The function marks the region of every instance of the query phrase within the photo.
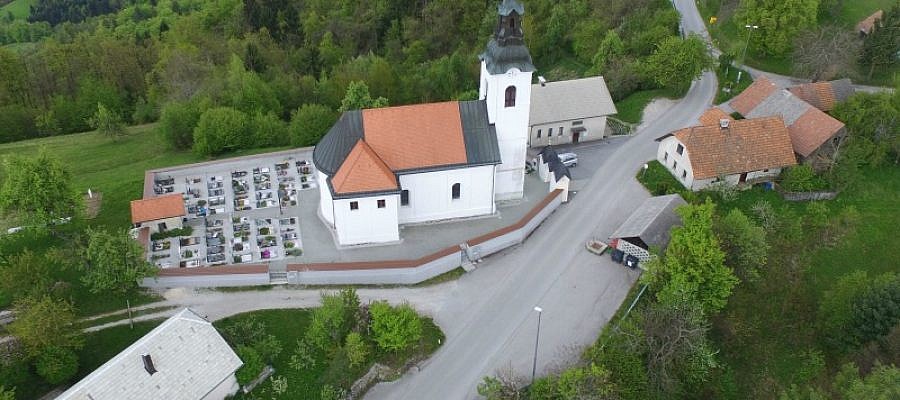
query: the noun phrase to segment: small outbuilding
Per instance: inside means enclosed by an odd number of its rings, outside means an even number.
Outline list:
[[[150,233],[162,232],[171,229],[180,229],[182,226],[183,218],[186,214],[184,203],[183,193],[176,193],[155,197],[131,201],[130,205],[131,209],[133,228],[149,228]]]
[[[60,395],[56,400],[160,400],[222,400],[234,394],[240,388],[234,373],[244,364],[212,324],[189,309],[183,309],[147,334]]]
[[[540,81],[542,83],[532,85],[529,121],[529,147],[538,147],[554,144],[573,143],[601,139],[607,136],[607,116],[618,114],[603,76],[588,78],[553,82]]]
[[[661,196],[652,197],[644,201],[610,237],[610,246],[622,252],[643,262],[651,259],[650,249],[664,249],[670,240],[670,230],[681,222],[680,218],[674,209],[688,203],[678,194]]]
[[[567,203],[568,197],[569,185],[571,181],[571,175],[568,167],[563,163],[558,154],[552,146],[545,146],[538,154],[536,167],[539,177],[545,182],[549,182],[549,192],[559,189],[563,189],[563,196],[562,201]]]

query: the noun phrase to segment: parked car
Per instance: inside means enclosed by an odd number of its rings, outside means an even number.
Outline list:
[[[573,168],[577,166],[578,159],[576,153],[562,153],[557,155],[560,160],[566,167]]]

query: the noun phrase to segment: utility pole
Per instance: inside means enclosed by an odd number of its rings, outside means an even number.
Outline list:
[[[746,40],[744,49],[743,49],[740,62],[741,66],[743,66],[745,62],[745,58],[750,39],[752,35],[753,30],[760,28],[756,25],[745,25],[745,28],[748,29],[748,35]],[[743,70],[739,68],[736,83],[739,83],[740,81]]]
[[[536,373],[536,365],[538,348],[540,327],[542,308],[537,306],[533,309],[538,313],[537,326],[537,330],[536,334],[535,347],[533,361],[533,367],[531,381],[533,385]]]

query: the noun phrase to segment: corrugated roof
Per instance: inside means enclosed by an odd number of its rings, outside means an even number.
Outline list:
[[[183,194],[179,193],[176,193],[147,199],[132,200],[130,204],[132,219],[132,223],[138,223],[183,216],[186,214],[184,206]]]
[[[831,111],[834,107],[836,103],[844,101],[852,95],[855,91],[849,78],[833,81],[809,83],[795,86],[788,89],[793,95],[797,97],[822,111]]]
[[[714,125],[718,126],[721,120],[726,119],[730,121],[734,119],[731,116],[720,108],[718,107],[713,107],[705,112],[699,117],[699,121],[700,125],[704,126],[709,125]]]
[[[444,102],[362,110],[365,141],[393,171],[399,171],[447,165],[464,165],[468,163],[458,102]]]
[[[695,179],[706,179],[720,176],[785,167],[796,164],[789,132],[779,117],[760,118],[732,121],[725,130],[718,125],[711,125],[685,128],[675,132],[674,136],[685,146],[691,165],[692,172]]]
[[[341,167],[331,180],[333,192],[338,195],[343,195],[355,193],[364,193],[399,190],[396,177],[390,169],[363,140],[359,140],[349,154]]]
[[[532,85],[530,113],[530,125],[537,125],[554,122],[582,119],[616,114],[617,111],[603,77],[599,76],[589,78],[552,82],[548,82],[544,85],[536,84]]]
[[[675,209],[679,206],[687,204],[681,196],[677,194],[652,197],[644,201],[611,236],[611,238],[639,238],[648,245],[663,248],[667,245],[670,238],[670,231],[672,227],[680,223],[680,217],[675,213]]]
[[[189,309],[185,309],[164,322],[59,396],[56,400],[160,400],[200,400],[244,364],[211,324]],[[143,354],[149,354],[157,371],[151,375],[145,370],[142,358]]]
[[[462,129],[468,165],[475,165],[496,164],[501,162],[500,152],[495,127],[489,123],[486,101],[459,101],[459,113],[462,125]]]
[[[763,76],[760,76],[749,86],[742,92],[729,101],[730,107],[742,115],[746,116],[762,102],[766,98],[779,89],[775,84]]]

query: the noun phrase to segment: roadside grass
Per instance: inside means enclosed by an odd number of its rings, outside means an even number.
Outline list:
[[[120,321],[127,321],[129,318],[128,312],[124,310],[124,312],[93,319],[82,319],[78,324],[79,328],[86,328],[103,325],[109,323]],[[178,308],[178,306],[161,306],[159,307],[154,307],[132,311],[132,318],[161,312]]]
[[[38,2],[36,0],[13,0],[13,1],[0,8],[0,14],[4,14],[11,13],[15,19],[27,19],[30,14],[30,7]]]
[[[745,69],[741,74],[740,80],[738,82],[738,73],[741,69],[733,66],[728,68],[727,73],[717,68],[716,71],[719,87],[713,104],[721,104],[731,99],[743,91],[752,84],[753,80],[750,74]]]
[[[637,124],[641,122],[643,116],[643,112],[647,105],[657,98],[668,98],[672,99],[682,97],[684,94],[678,94],[671,90],[663,89],[654,89],[635,92],[615,104],[618,111],[616,118],[629,123]]]
[[[80,380],[145,335],[164,321],[164,319],[157,319],[148,321],[134,322],[134,330],[128,325],[117,326],[85,334],[85,347],[78,352],[79,360],[79,370],[73,382]]]
[[[416,284],[412,285],[412,287],[422,287],[434,285],[452,281],[456,280],[463,276],[467,272],[461,266],[454,269],[421,282]]]
[[[638,171],[636,178],[653,196],[657,196],[676,193],[681,194],[687,201],[690,197],[694,197],[669,171],[666,167],[662,165],[659,161],[654,160],[647,163],[648,167],[646,171]]]
[[[188,149],[171,149],[155,123],[127,128],[127,135],[115,141],[94,131],[9,143],[0,145],[0,159],[10,155],[20,155],[29,156],[37,153],[43,147],[69,167],[75,189],[83,193],[90,189],[103,193],[103,203],[97,218],[88,221],[91,226],[125,229],[130,226],[129,201],[141,198],[145,170],[209,160],[193,153]],[[267,148],[246,150],[225,155],[223,158],[280,150],[285,148]]]
[[[236,315],[213,323],[220,331],[240,320],[252,317],[266,325],[268,333],[273,335],[281,342],[282,350],[273,362],[276,373],[272,376],[285,378],[288,383],[288,390],[279,396],[273,393],[271,379],[263,383],[248,395],[237,394],[236,399],[263,398],[294,399],[318,399],[322,389],[326,385],[348,389],[350,385],[367,372],[372,365],[377,362],[396,368],[402,367],[410,360],[416,360],[426,357],[436,350],[443,339],[443,334],[430,318],[423,318],[425,328],[423,338],[417,345],[405,352],[394,354],[378,352],[371,341],[367,339],[372,350],[367,361],[356,367],[350,367],[343,359],[342,354],[331,355],[319,350],[314,351],[315,365],[299,371],[290,366],[290,360],[298,341],[304,337],[305,332],[311,321],[312,311],[307,309],[280,309],[258,311]]]

